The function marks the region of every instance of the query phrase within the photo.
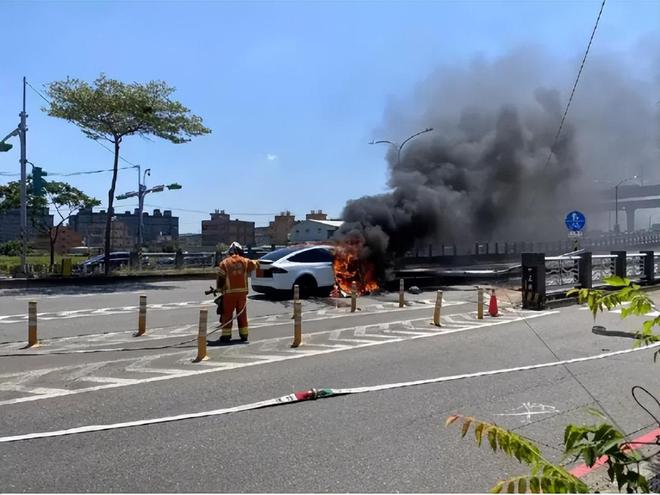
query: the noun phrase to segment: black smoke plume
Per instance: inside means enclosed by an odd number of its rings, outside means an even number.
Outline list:
[[[402,150],[399,161],[395,146],[387,152],[390,173],[388,193],[348,201],[342,214],[345,224],[337,233],[336,239],[359,239],[366,245],[362,256],[382,265],[416,247],[448,245],[470,246],[476,241],[538,241],[563,239],[566,235],[563,218],[571,209],[598,210],[599,192],[603,183],[638,171],[639,166],[647,165],[647,180],[658,174],[648,166],[653,155],[657,164],[657,123],[659,106],[654,109],[653,84],[631,77],[623,62],[615,62],[607,57],[593,56],[584,72],[560,135],[556,138],[575,73],[575,63],[561,63],[536,50],[523,49],[489,63],[478,59],[467,68],[446,68],[433,74],[419,87],[410,101],[390,105],[383,128],[378,131],[385,138],[408,135],[429,126],[435,129],[408,142]]]

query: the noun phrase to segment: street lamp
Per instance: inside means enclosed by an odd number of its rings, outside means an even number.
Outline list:
[[[614,229],[616,234],[617,233],[618,234],[620,230],[619,228],[618,219],[618,189],[620,185],[628,181],[637,179],[638,175],[634,175],[634,176],[621,180],[620,182],[615,185],[615,224]]]
[[[401,151],[403,147],[407,142],[416,137],[422,134],[433,131],[433,128],[427,128],[423,130],[412,135],[406,139],[397,147],[396,143],[388,140],[384,140],[372,141],[368,144],[379,144],[384,143],[393,146],[397,149],[397,166],[400,162],[400,157]]]

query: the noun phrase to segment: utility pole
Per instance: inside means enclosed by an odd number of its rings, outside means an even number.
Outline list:
[[[26,121],[27,117],[26,110],[26,78],[24,75],[23,80],[22,111],[20,114],[19,135],[20,141],[20,159],[21,173],[20,196],[20,224],[21,246],[21,253],[20,260],[22,272],[27,275],[27,242],[28,238],[27,219],[27,193],[26,186],[27,172],[26,143],[26,136],[27,128]]]
[[[12,149],[12,145],[4,141],[14,136],[18,136],[20,141],[20,195],[20,214],[19,235],[21,244],[20,259],[21,272],[27,276],[27,249],[28,231],[27,224],[27,192],[26,188],[27,170],[26,145],[27,120],[26,105],[26,78],[24,75],[23,80],[22,110],[19,115],[20,119],[18,126],[0,141],[0,152],[6,152]]]
[[[143,238],[144,226],[143,217],[144,197],[146,194],[146,176],[150,176],[150,169],[146,169],[142,178],[142,183],[138,182],[139,187],[138,204],[139,211],[138,228],[138,250],[142,249],[143,242]]]
[[[116,196],[116,200],[122,200],[134,197],[138,197],[138,224],[137,247],[138,250],[142,249],[144,228],[143,223],[143,216],[144,198],[147,194],[155,192],[162,192],[166,188],[170,190],[180,189],[183,187],[177,183],[173,183],[168,185],[160,185],[147,189],[146,184],[146,175],[150,176],[150,169],[146,169],[140,182],[140,166],[137,164],[138,172],[138,191],[133,191]]]

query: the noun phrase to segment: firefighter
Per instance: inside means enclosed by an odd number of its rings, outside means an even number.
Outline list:
[[[240,340],[244,342],[248,342],[248,320],[246,311],[248,288],[248,274],[259,267],[258,262],[244,257],[242,246],[237,242],[233,242],[228,249],[228,256],[219,263],[218,268],[217,288],[224,294],[223,309],[220,321],[222,329],[221,337],[218,342],[225,343],[231,340],[233,316],[235,311],[238,322]]]

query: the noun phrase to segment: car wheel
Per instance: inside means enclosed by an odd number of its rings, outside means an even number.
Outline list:
[[[299,285],[299,290],[300,296],[303,300],[315,294],[317,290],[317,283],[315,279],[310,275],[306,275],[297,279],[294,285]]]

